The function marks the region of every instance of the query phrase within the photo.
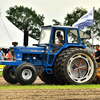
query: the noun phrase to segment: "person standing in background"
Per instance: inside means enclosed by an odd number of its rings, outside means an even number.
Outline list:
[[[97,44],[96,46],[96,50],[98,51],[94,52],[93,51],[93,55],[97,62],[100,62],[100,45]]]
[[[8,52],[6,56],[7,61],[8,60],[12,60],[11,57],[10,50],[8,50]]]
[[[5,53],[3,53],[2,49],[1,51],[1,46],[0,48],[0,60],[4,60],[2,59],[5,58]]]

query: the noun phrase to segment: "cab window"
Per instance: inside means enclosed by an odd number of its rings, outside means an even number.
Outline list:
[[[67,42],[70,43],[79,43],[78,36],[78,31],[75,29],[68,29],[67,34]]]
[[[63,38],[64,41],[64,30],[61,29],[59,30],[56,29],[54,32],[52,40],[52,44],[53,43],[57,44],[60,43],[58,36],[59,35],[61,35]]]

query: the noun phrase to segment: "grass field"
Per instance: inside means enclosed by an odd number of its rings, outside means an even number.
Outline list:
[[[29,85],[21,86],[23,85],[17,86],[19,85],[11,85],[13,84],[10,85],[0,86],[0,89],[100,89],[100,85],[98,83],[96,86],[96,84],[82,85]]]

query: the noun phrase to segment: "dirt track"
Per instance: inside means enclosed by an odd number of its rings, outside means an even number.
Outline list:
[[[8,83],[4,80],[4,78],[0,76],[0,86],[3,85],[1,86],[9,85],[13,85]],[[37,77],[36,81],[31,85],[39,85],[46,84],[44,82],[39,79],[39,77]],[[21,85],[19,83],[15,85]]]
[[[68,100],[66,99],[75,100],[83,100],[81,99],[86,100],[100,100],[100,89],[47,89],[49,90],[45,89],[0,89],[0,100]],[[0,86],[10,85],[12,85],[8,83],[2,78],[4,77],[0,77]],[[43,83],[38,77],[34,84],[32,84],[32,85],[36,84],[34,85],[41,85],[46,83]],[[21,84],[17,84],[15,85],[19,85]]]

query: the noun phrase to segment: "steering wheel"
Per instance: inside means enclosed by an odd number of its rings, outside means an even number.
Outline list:
[[[51,51],[56,53],[60,48],[60,46],[58,46],[51,44]]]

